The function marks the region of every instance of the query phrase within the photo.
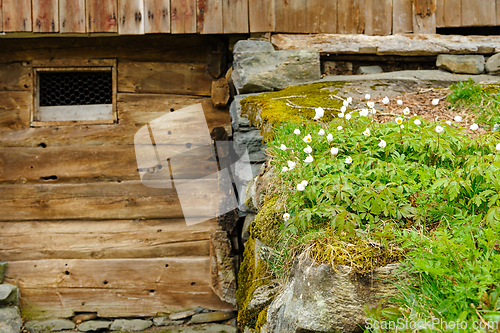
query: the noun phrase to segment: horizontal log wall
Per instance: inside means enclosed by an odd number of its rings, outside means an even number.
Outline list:
[[[230,134],[231,127],[228,109],[214,109],[210,100],[211,81],[206,73],[207,54],[218,47],[217,42],[207,36],[181,36],[158,35],[139,37],[127,36],[86,39],[76,38],[21,39],[0,41],[5,47],[0,55],[0,213],[0,261],[7,261],[6,283],[16,284],[21,290],[22,314],[28,318],[69,317],[75,312],[97,312],[100,317],[153,316],[159,312],[179,311],[200,306],[213,309],[232,309],[231,305],[221,301],[211,289],[210,254],[210,234],[218,225],[211,215],[206,222],[187,227],[176,190],[148,188],[140,182],[134,146],[134,135],[143,126],[166,113],[177,112],[186,106],[202,103],[209,130],[222,125]],[[117,59],[117,123],[105,125],[78,125],[29,127],[33,90],[32,65],[50,66],[62,60],[70,65],[76,60]],[[190,211],[201,217],[206,215],[205,206],[215,204],[213,185],[200,182],[190,193],[193,204]],[[182,178],[191,179],[218,170],[206,170],[205,165],[193,163],[176,163],[173,171]],[[177,139],[188,142],[190,123],[179,123]],[[206,159],[213,158],[207,150]]]
[[[19,32],[72,34],[91,33],[108,33],[124,35],[155,33],[190,34],[228,34],[258,32],[304,33],[326,33],[384,35],[403,33],[435,33],[436,27],[483,26],[493,26],[500,25],[500,0],[271,0],[267,1],[249,0],[33,0],[3,0],[1,31],[8,33]]]

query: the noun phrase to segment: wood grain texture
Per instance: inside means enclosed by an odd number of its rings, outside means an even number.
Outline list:
[[[210,233],[218,227],[215,219],[201,223],[188,226],[183,219],[169,219],[167,220],[141,220],[105,221],[70,221],[10,222],[0,222],[0,244],[2,244],[2,260],[8,261],[55,259],[103,259],[144,258],[159,258],[177,256],[209,256],[209,245]]]
[[[500,22],[500,0],[496,0],[496,19],[498,25]]]
[[[16,285],[21,289],[21,305],[23,309],[23,317],[30,318],[70,317],[76,312],[96,312],[101,317],[155,316],[157,312],[179,311],[200,306],[210,309],[233,309],[230,305],[221,301],[212,291],[210,285],[210,257],[139,259],[112,259],[90,260],[81,259],[65,260],[42,260],[9,262],[6,278],[6,282]]]
[[[59,5],[58,0],[38,0],[32,2],[33,28],[33,32],[40,32],[44,33],[51,32],[59,32]]]
[[[215,33],[219,34],[224,32],[223,23],[223,19],[222,10],[223,6],[222,1],[224,0],[197,0],[197,29],[198,33],[204,34],[208,34]]]
[[[85,0],[59,0],[59,13],[60,21],[59,19],[61,33],[86,33],[85,4]]]
[[[462,0],[462,19],[461,26],[494,26],[497,24],[496,15],[496,0],[484,0],[480,1],[476,0]]]
[[[365,22],[365,34],[370,35],[390,35],[392,31],[392,19],[393,15],[392,0],[365,0],[364,12]]]
[[[413,32],[413,12],[412,1],[404,0],[393,0],[393,34],[402,34],[409,33]]]
[[[223,27],[224,32],[225,34],[238,33],[249,33],[248,10],[248,0],[222,0]]]
[[[3,20],[3,0],[0,0],[0,32],[3,32],[4,23]]]
[[[27,91],[0,91],[0,129],[5,132],[9,132],[23,130],[30,126],[30,114],[32,106],[32,99],[31,92]]]
[[[443,27],[445,26],[444,21],[444,1],[446,0],[436,0],[436,25],[438,28]]]
[[[365,17],[363,8],[366,0],[339,0],[337,5],[338,11],[337,22],[338,24],[337,29],[337,33],[342,34],[360,34],[364,32],[365,28]]]
[[[145,21],[144,0],[118,0],[118,30],[119,34],[144,34],[145,30]]]
[[[118,32],[117,11],[117,0],[86,0],[87,31],[88,32]]]
[[[28,91],[32,89],[31,68],[28,66],[24,66],[20,63],[15,63],[13,64],[0,64],[0,91]]]
[[[144,0],[145,30],[146,33],[170,33],[170,0]]]
[[[318,0],[307,0],[306,15],[306,27],[305,32],[312,33],[336,33],[337,25],[337,0],[326,1]]]
[[[462,18],[462,0],[444,0],[443,17],[445,27],[457,27],[461,26]]]
[[[2,0],[3,18],[3,32],[32,32],[32,17],[31,0]]]
[[[275,32],[275,1],[248,0],[249,14],[249,26],[250,32]]]
[[[206,71],[206,64],[189,63],[135,62],[120,62],[118,66],[118,92],[141,93],[164,93],[194,95],[210,96],[211,88],[211,80],[207,79],[205,75]]]
[[[306,0],[275,0],[275,8],[276,12],[275,17],[276,22],[275,24],[276,32],[284,32],[288,33],[299,32],[304,32],[306,29],[306,12],[307,4]]]
[[[436,0],[413,0],[413,33],[418,34],[436,34]]]
[[[171,33],[176,34],[183,34],[196,33],[196,0],[171,0],[170,7],[171,5]]]

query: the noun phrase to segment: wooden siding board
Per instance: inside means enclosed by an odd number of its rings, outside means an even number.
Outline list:
[[[31,68],[28,66],[24,66],[18,62],[13,64],[0,64],[0,91],[29,91],[32,89]]]
[[[444,0],[443,18],[444,22],[444,27],[457,27],[461,26],[462,22],[462,0]]]
[[[241,33],[249,33],[248,10],[248,0],[222,0],[223,26],[224,34]]]
[[[248,0],[249,14],[249,26],[250,32],[275,32],[275,5],[274,1]]]
[[[223,17],[222,10],[223,6],[222,1],[224,0],[197,0],[197,29],[198,33],[205,34],[219,34],[224,32],[223,25]]]
[[[92,259],[157,258],[177,256],[209,256],[210,233],[217,228],[216,219],[188,226],[183,219],[170,219],[166,220],[141,220],[105,221],[78,221],[0,222],[0,242],[2,246],[2,260],[7,261],[37,260],[48,259]]]
[[[360,34],[364,32],[365,28],[365,18],[363,7],[364,9],[365,0],[339,0],[337,5],[338,9],[337,25],[338,23],[337,33],[342,34]]]
[[[304,32],[306,29],[306,12],[307,4],[306,0],[275,0],[276,16],[276,31],[285,33]]]
[[[36,1],[32,1],[32,12],[33,32],[43,32],[41,33],[53,32],[51,33],[59,32],[59,5],[58,0],[38,0]]]
[[[392,0],[365,0],[364,12],[365,22],[365,34],[370,35],[390,35],[392,31],[392,21],[393,13]]]
[[[418,34],[436,34],[436,6],[437,0],[413,0],[413,33]]]
[[[144,0],[118,0],[118,34],[144,34],[145,30],[145,21]]]
[[[176,34],[183,34],[196,33],[196,0],[171,0],[171,33]]]
[[[404,0],[393,0],[393,34],[402,34],[409,33],[413,32],[413,10],[412,1]]]
[[[60,32],[63,33],[86,33],[85,12],[85,0],[59,0]]]
[[[440,28],[445,26],[444,19],[444,1],[446,0],[436,0],[436,27]]]
[[[496,0],[462,0],[462,19],[461,26],[494,26],[497,24],[496,15]]]
[[[3,32],[32,32],[32,17],[31,0],[2,0],[3,18]]]
[[[144,7],[145,33],[170,33],[170,0],[144,0]]]
[[[338,13],[337,4],[337,0],[332,0],[325,2],[321,3],[320,12],[320,33],[337,33],[337,19]]]
[[[104,32],[115,33],[118,31],[117,16],[118,18],[117,5],[117,0],[86,0],[87,29],[87,32]]]
[[[4,132],[20,131],[29,128],[30,124],[30,116],[32,104],[32,95],[30,91],[0,91],[0,129]]]
[[[0,0],[0,32],[3,32],[3,25],[4,27],[3,18],[3,0]]]

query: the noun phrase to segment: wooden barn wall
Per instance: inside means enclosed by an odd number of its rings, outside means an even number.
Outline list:
[[[168,112],[174,112],[188,105],[202,102],[209,127],[223,126],[230,131],[230,120],[227,110],[217,110],[211,106],[210,97],[211,81],[206,72],[207,53],[216,46],[208,37],[155,35],[146,37],[63,38],[0,40],[0,133],[0,261],[9,261],[6,282],[20,286],[24,316],[31,318],[67,317],[76,312],[96,312],[103,317],[126,316],[152,316],[159,312],[176,311],[199,306],[215,309],[231,309],[230,305],[219,300],[211,288],[209,241],[211,231],[217,227],[215,219],[186,227],[178,197],[173,189],[149,189],[140,182],[134,148],[134,135],[143,125]],[[30,114],[32,106],[32,63],[38,60],[63,59],[117,59],[118,77],[117,108],[118,124],[30,127]],[[213,189],[202,185],[192,190],[193,200],[210,198]],[[197,176],[199,165],[182,165],[179,172],[187,177]],[[205,213],[198,207],[200,217]]]
[[[437,27],[500,26],[500,0],[271,0],[267,1],[255,0],[3,0],[0,30],[9,33],[51,33],[55,34],[106,33],[125,35],[156,33],[187,34],[228,34],[258,32],[301,33],[326,33],[384,35],[403,33],[435,33]]]

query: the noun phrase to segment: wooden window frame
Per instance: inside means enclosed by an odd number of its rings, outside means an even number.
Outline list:
[[[117,103],[117,59],[55,59],[53,60],[34,60],[32,63],[33,94],[32,99],[32,110],[30,118],[31,127],[60,126],[77,125],[108,124],[115,124],[118,122],[116,105]],[[64,72],[69,71],[73,72],[84,71],[107,71],[110,70],[112,75],[112,119],[98,120],[82,120],[48,121],[38,121],[39,99],[39,72]]]

